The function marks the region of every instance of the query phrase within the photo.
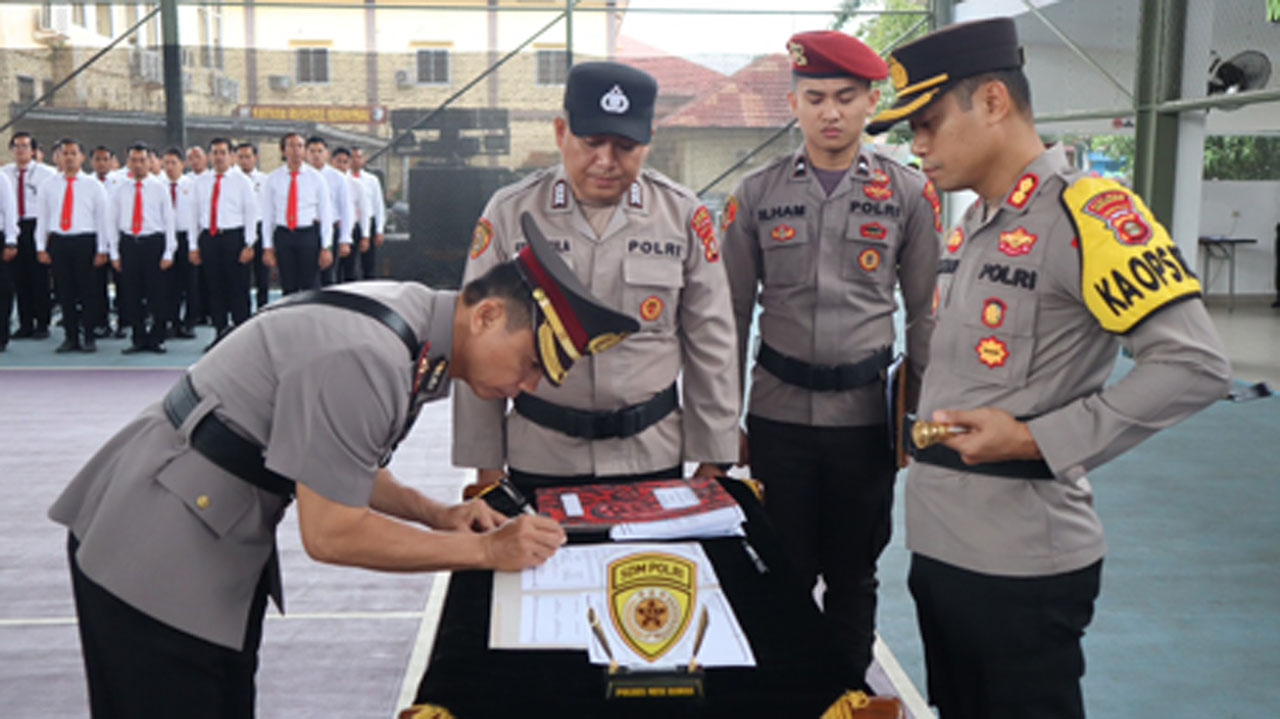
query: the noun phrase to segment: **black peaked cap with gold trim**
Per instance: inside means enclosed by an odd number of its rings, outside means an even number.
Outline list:
[[[614,310],[600,303],[572,272],[549,243],[529,213],[524,211],[520,216],[521,227],[527,243],[514,258],[517,269],[530,288],[534,299],[534,340],[544,375],[553,385],[560,385],[574,361],[585,355],[603,352],[640,329],[639,322],[632,317]]]
[[[879,134],[922,110],[959,80],[988,72],[1020,68],[1023,64],[1023,53],[1018,41],[1016,26],[1011,18],[999,18],[951,25],[924,36],[895,50],[888,58],[889,76],[897,95],[896,103],[873,117],[866,130],[870,134]]]

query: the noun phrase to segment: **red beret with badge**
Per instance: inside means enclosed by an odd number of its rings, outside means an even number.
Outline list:
[[[793,72],[804,77],[822,78],[852,76],[874,81],[886,78],[889,72],[886,62],[873,50],[856,38],[833,29],[798,33],[792,36],[787,43]]]

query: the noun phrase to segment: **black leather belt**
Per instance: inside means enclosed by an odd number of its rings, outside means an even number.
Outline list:
[[[973,464],[965,464],[958,452],[942,444],[934,444],[922,449],[917,448],[911,437],[911,430],[917,418],[908,416],[903,423],[903,433],[901,439],[911,457],[918,461],[951,469],[959,472],[983,474],[1011,479],[1036,480],[1051,480],[1055,478],[1045,460],[1011,460]]]
[[[679,406],[675,383],[646,401],[614,411],[587,411],[564,407],[528,394],[519,394],[514,401],[515,411],[538,425],[553,429],[573,437],[593,440],[597,439],[624,438],[636,435],[664,418]]]
[[[212,412],[208,412],[190,432],[190,445],[203,456],[222,469],[254,486],[290,500],[295,493],[295,482],[268,469],[260,447],[232,430]],[[185,374],[163,399],[163,406],[167,417],[176,430],[200,402],[189,374]]]
[[[141,235],[136,235],[128,233],[120,233],[120,237],[123,239],[129,239],[137,241],[148,241],[158,239],[164,240],[164,233],[152,233]]]
[[[762,341],[757,356],[758,363],[772,374],[787,383],[814,391],[843,391],[861,387],[883,377],[883,373],[892,360],[892,347],[886,346],[858,363],[835,365],[817,365],[783,355]]]

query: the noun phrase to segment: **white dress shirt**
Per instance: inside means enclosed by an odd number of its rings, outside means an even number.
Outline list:
[[[40,200],[35,233],[35,247],[37,252],[47,251],[47,241],[50,234],[72,235],[85,234],[95,234],[98,254],[107,254],[109,250],[107,235],[107,197],[103,184],[92,175],[84,173],[77,173],[72,184],[73,202],[69,227],[65,230],[60,226],[65,194],[68,183],[65,175],[58,174],[45,181],[39,189]]]
[[[22,178],[22,187],[19,189],[19,167],[12,162],[0,167],[0,172],[6,175],[15,191],[21,189],[24,193],[24,201],[22,219],[36,219],[38,212],[39,189],[46,180],[57,175],[57,171],[45,164],[32,161],[23,169]]]
[[[220,231],[237,228],[245,228],[244,239],[246,245],[251,245],[254,239],[252,229],[258,221],[258,204],[250,181],[241,171],[229,171],[222,174],[219,190],[217,213],[217,226]],[[194,200],[193,204],[194,218],[189,225],[199,232],[210,229],[212,193],[219,175],[210,169],[195,178],[193,188]]]
[[[171,180],[163,173],[160,178],[172,203],[175,217],[175,233],[185,233],[193,245],[196,239],[196,233],[191,224],[194,220],[194,178],[189,174],[180,175],[177,180]]]
[[[303,163],[299,169],[297,177],[297,228],[303,228],[318,222],[322,249],[331,246],[334,216],[327,183],[322,175],[310,165]],[[273,234],[276,227],[287,227],[286,215],[291,177],[287,164],[279,167],[268,174],[263,193],[262,217],[263,249],[273,248]]]
[[[354,210],[354,223],[359,226],[363,238],[369,238],[372,212],[372,204],[364,182],[349,172],[343,173],[348,183],[349,192]]]
[[[363,184],[371,209],[370,219],[368,236],[385,232],[385,201],[382,186],[378,176],[372,173],[363,170],[361,171],[353,171],[352,175]]]
[[[324,165],[321,171],[328,186],[332,207],[333,221],[338,222],[338,241],[350,244],[352,228],[354,220],[354,212],[349,184],[345,175],[340,171],[329,165]]]
[[[177,247],[174,208],[170,198],[168,183],[149,176],[142,183],[142,216],[141,229],[137,234],[142,236],[162,233],[165,238],[163,259],[172,260]],[[129,178],[113,187],[109,196],[108,237],[110,256],[113,261],[119,259],[119,234],[132,234],[133,210],[137,184],[136,180]]]
[[[18,237],[18,224],[16,198],[16,194],[10,181],[5,174],[0,173],[0,230],[4,235],[4,244],[11,246],[16,246]],[[8,322],[7,316],[2,321]]]

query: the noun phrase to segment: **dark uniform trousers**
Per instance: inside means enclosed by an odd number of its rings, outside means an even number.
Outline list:
[[[337,275],[339,262],[338,247],[339,230],[340,226],[338,222],[334,222],[331,235],[333,239],[330,249],[334,262],[327,268],[319,272],[319,282],[321,287],[329,286],[335,283],[335,278]]]
[[[24,332],[48,329],[52,307],[50,291],[50,276],[49,267],[38,262],[34,239],[36,220],[32,218],[19,220],[18,252],[11,265],[19,319],[19,329]]]
[[[361,278],[367,280],[376,278],[376,251],[377,249],[372,236],[369,238],[368,249],[359,253],[361,268]],[[376,234],[376,229],[371,234]],[[358,250],[358,245],[353,249]]]
[[[1068,719],[1085,717],[1080,682],[1086,668],[1080,641],[1092,617],[1100,586],[1102,560],[1080,570],[1044,577],[1004,577],[973,572],[913,553],[908,583],[917,607],[918,622],[924,644],[930,702],[939,708],[940,719]]]
[[[16,260],[5,261],[0,257],[0,350],[6,347],[10,338],[10,323],[12,312],[14,286],[13,281],[12,266],[16,264]],[[7,247],[7,238],[0,231],[0,252]]]
[[[68,532],[68,555],[88,684],[91,715],[93,719],[134,719],[142,717],[180,717],[196,719],[241,719],[254,716],[255,693],[254,682],[268,587],[266,571],[258,582],[247,623],[243,648],[239,651],[217,645],[161,623],[120,600],[81,572],[75,558],[78,541]]]
[[[95,304],[98,309],[96,315],[85,319],[85,326],[97,328],[109,328],[109,311],[111,307],[111,298],[107,287],[114,282],[119,293],[119,279],[115,274],[114,269],[109,262],[101,266],[95,267],[94,274],[95,285],[94,291],[98,296],[98,300]],[[121,317],[122,324],[127,323],[127,318]],[[118,295],[116,309],[120,310]]]
[[[121,270],[117,275],[120,300],[121,322],[128,321],[132,328],[132,345],[156,347],[163,343],[171,305],[167,298],[166,272],[160,269],[166,239],[162,233],[139,236],[121,233],[119,239]],[[152,316],[151,328],[147,328],[147,314]]]
[[[221,334],[227,327],[227,314],[230,313],[232,325],[239,325],[249,317],[248,266],[240,262],[239,257],[244,248],[244,228],[221,229],[217,235],[212,235],[206,230],[202,231],[198,240],[204,276],[209,288],[209,308],[214,329]]]
[[[774,524],[804,586],[812,588],[821,574],[824,581],[823,609],[847,654],[851,675],[861,682],[872,660],[877,600],[876,562],[890,539],[894,483],[897,470],[885,427],[818,427],[774,421],[748,414],[748,447],[752,477],[764,483],[766,513]]]
[[[173,266],[166,272],[167,296],[170,304],[167,316],[175,328],[180,324],[188,330],[192,329],[202,313],[199,303],[199,295],[196,283],[199,268],[191,264],[189,259],[190,243],[186,232],[178,232],[176,236],[177,244]]]
[[[318,260],[320,249],[320,237],[318,225],[312,225],[291,230],[280,226],[275,227],[273,239],[282,293],[287,295],[301,290],[314,289],[319,285],[320,279]]]
[[[261,223],[258,223],[255,229],[255,240],[253,244],[254,254],[251,262],[252,278],[252,285],[254,292],[254,307],[256,311],[269,303],[269,285],[271,270],[263,261],[263,247]]]
[[[350,247],[350,253],[345,257],[340,257],[335,247],[334,255],[335,261],[336,279],[337,283],[357,281],[357,265],[359,252],[358,247],[362,237],[361,227],[357,224],[352,231],[352,243]]]
[[[509,468],[509,478],[518,491],[526,497],[531,503],[535,503],[535,493],[538,488],[556,486],[601,483],[616,483],[658,479],[677,478],[683,476],[682,466],[678,465],[669,468],[641,474],[600,476],[592,475],[558,476],[525,472],[515,468]]]
[[[96,234],[91,233],[68,235],[49,233],[47,248],[51,258],[55,289],[62,312],[64,332],[68,339],[76,340],[82,325],[87,330],[93,327],[93,322],[106,310],[99,306],[103,300],[98,290],[96,269],[93,263],[97,252]]]

